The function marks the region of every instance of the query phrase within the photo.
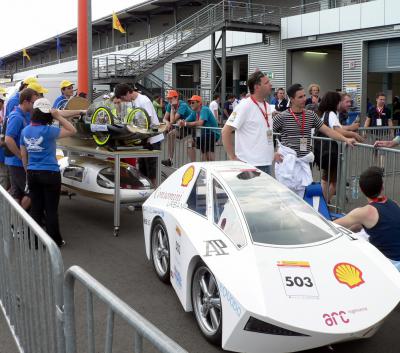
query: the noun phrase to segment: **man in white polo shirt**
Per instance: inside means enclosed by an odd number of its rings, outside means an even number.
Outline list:
[[[250,75],[247,82],[250,92],[250,97],[242,99],[238,105],[231,114],[222,131],[222,140],[224,147],[229,159],[234,160],[241,160],[248,163],[269,174],[273,171],[271,167],[274,156],[273,134],[271,109],[265,100],[271,92],[272,86],[268,78],[260,70]],[[233,148],[232,137],[235,130],[235,145]]]

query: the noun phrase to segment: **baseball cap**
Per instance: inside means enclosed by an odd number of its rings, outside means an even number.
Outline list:
[[[196,101],[200,103],[202,103],[202,99],[201,96],[195,95],[194,95],[187,101],[191,102],[189,101]]]
[[[0,94],[6,95],[7,94],[7,90],[5,88],[1,87],[0,88]]]
[[[178,97],[179,95],[179,93],[175,90],[169,90],[167,94],[167,98],[171,98]]]
[[[38,109],[43,113],[50,113],[51,108],[51,104],[49,100],[45,98],[40,98],[36,100],[33,105],[33,109]]]
[[[73,83],[67,80],[63,80],[62,82],[61,80],[60,87],[62,89],[73,85]]]
[[[42,86],[37,82],[33,82],[29,84],[27,88],[33,89],[35,91],[40,94],[48,93],[48,89],[47,89]]]
[[[23,84],[29,85],[29,84],[33,83],[37,83],[38,81],[36,77],[31,77],[33,76],[29,77],[28,77],[23,80]]]

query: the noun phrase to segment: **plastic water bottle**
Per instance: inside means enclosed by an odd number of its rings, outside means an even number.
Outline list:
[[[352,179],[351,183],[352,197],[353,200],[357,200],[359,197],[359,190],[358,179],[360,179],[356,176],[353,176]]]

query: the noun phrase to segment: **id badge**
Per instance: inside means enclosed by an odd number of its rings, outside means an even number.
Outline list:
[[[201,137],[201,128],[196,128],[196,137]]]
[[[267,132],[267,140],[268,144],[272,144],[273,142],[273,135],[272,130],[268,129]]]
[[[382,126],[382,119],[380,118],[379,117],[376,121],[376,125],[378,126]]]
[[[307,144],[308,146],[307,142],[307,138],[302,137],[301,139],[300,137],[300,152],[306,152],[308,151],[307,146],[308,148]]]

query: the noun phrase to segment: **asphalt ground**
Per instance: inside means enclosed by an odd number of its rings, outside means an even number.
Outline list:
[[[153,271],[152,264],[146,259],[140,210],[132,212],[122,208],[120,237],[113,237],[113,208],[111,204],[83,197],[78,195],[70,199],[62,197],[59,212],[62,232],[67,244],[62,250],[65,269],[73,265],[79,265],[128,304],[189,352],[198,353],[222,352],[222,350],[208,343],[200,333],[192,313],[185,313],[171,287],[160,282]],[[343,353],[398,353],[400,344],[399,328],[400,324],[400,305],[387,319],[376,335],[370,339],[334,345],[333,351]],[[85,291],[77,283],[75,296],[79,352],[87,352],[85,322]],[[124,353],[133,351],[133,330],[116,318],[113,353]],[[103,304],[95,299],[96,345],[96,352],[104,351],[105,326],[107,311]],[[0,317],[0,353],[12,353],[16,352],[4,319]],[[325,347],[306,352],[312,353],[332,353],[332,348]],[[149,345],[145,344],[146,352],[156,352]],[[269,352],[266,346],[265,353]]]

